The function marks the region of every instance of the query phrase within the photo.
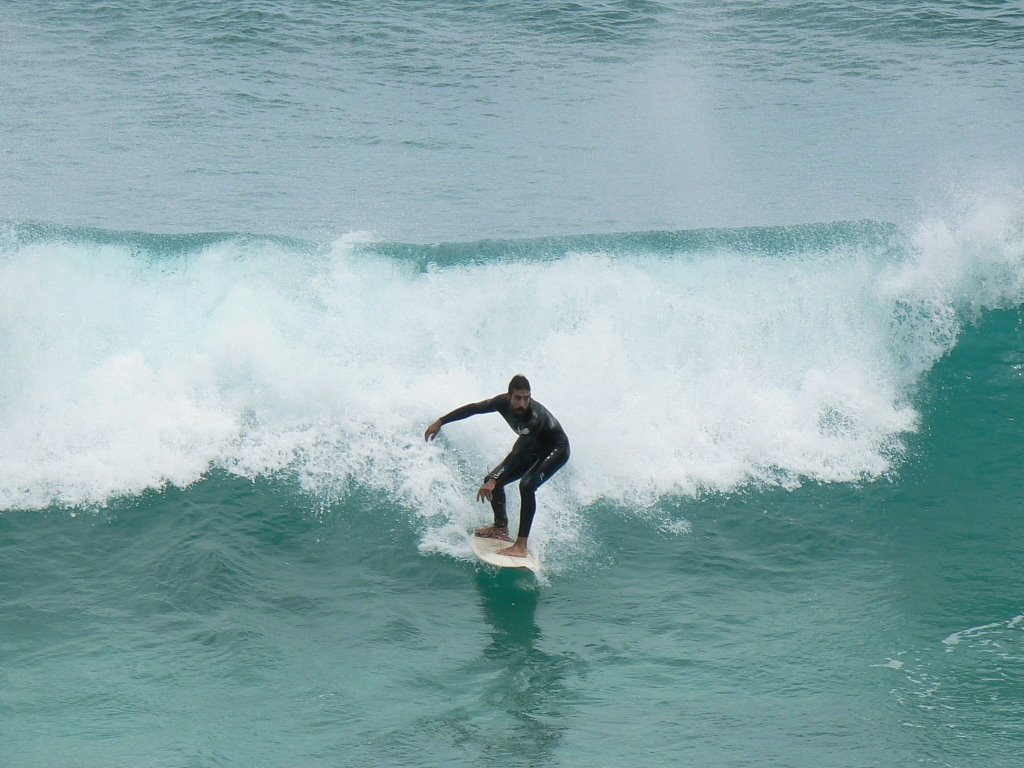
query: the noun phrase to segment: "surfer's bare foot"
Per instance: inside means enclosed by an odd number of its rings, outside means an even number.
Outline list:
[[[510,547],[497,551],[496,554],[505,556],[518,557],[526,557],[528,553],[526,543],[524,539],[517,539],[517,541]]]
[[[492,525],[475,529],[474,533],[477,537],[484,538],[495,538],[511,542],[512,540],[509,535],[507,527],[501,527]]]

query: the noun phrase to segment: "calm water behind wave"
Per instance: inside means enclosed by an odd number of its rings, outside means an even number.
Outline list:
[[[1021,179],[1016,126],[1021,123],[1021,12],[1014,4],[732,3],[232,3],[63,3],[52,7],[13,1],[2,10],[4,119],[2,197],[7,218],[163,232],[213,230],[325,237],[369,229],[388,239],[420,241],[868,219],[907,222],[963,193],[1000,192]]]

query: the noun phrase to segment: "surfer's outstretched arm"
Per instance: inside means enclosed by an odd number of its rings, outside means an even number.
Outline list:
[[[436,438],[443,425],[473,416],[497,411],[500,404],[506,400],[505,395],[499,395],[493,398],[483,401],[462,406],[441,417],[427,427],[424,434],[425,441],[430,441]]]

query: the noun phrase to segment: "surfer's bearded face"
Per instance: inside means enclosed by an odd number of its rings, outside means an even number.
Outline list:
[[[529,409],[531,398],[530,390],[513,390],[510,395],[511,406],[514,413],[521,415],[526,413]]]

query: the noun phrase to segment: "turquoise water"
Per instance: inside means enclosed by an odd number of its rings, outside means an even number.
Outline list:
[[[1024,253],[1019,125],[1024,117],[1024,15],[1014,3],[274,3],[7,3],[0,12],[0,157],[0,766],[66,766],[1016,766],[1024,743],[1024,617],[1021,519]],[[507,451],[513,436],[496,416],[452,424],[429,446],[422,429],[447,409],[497,393],[520,370],[571,435],[573,461],[541,491],[531,547],[546,565],[542,577],[488,570],[473,562],[465,535],[488,515],[473,499],[481,474]]]

